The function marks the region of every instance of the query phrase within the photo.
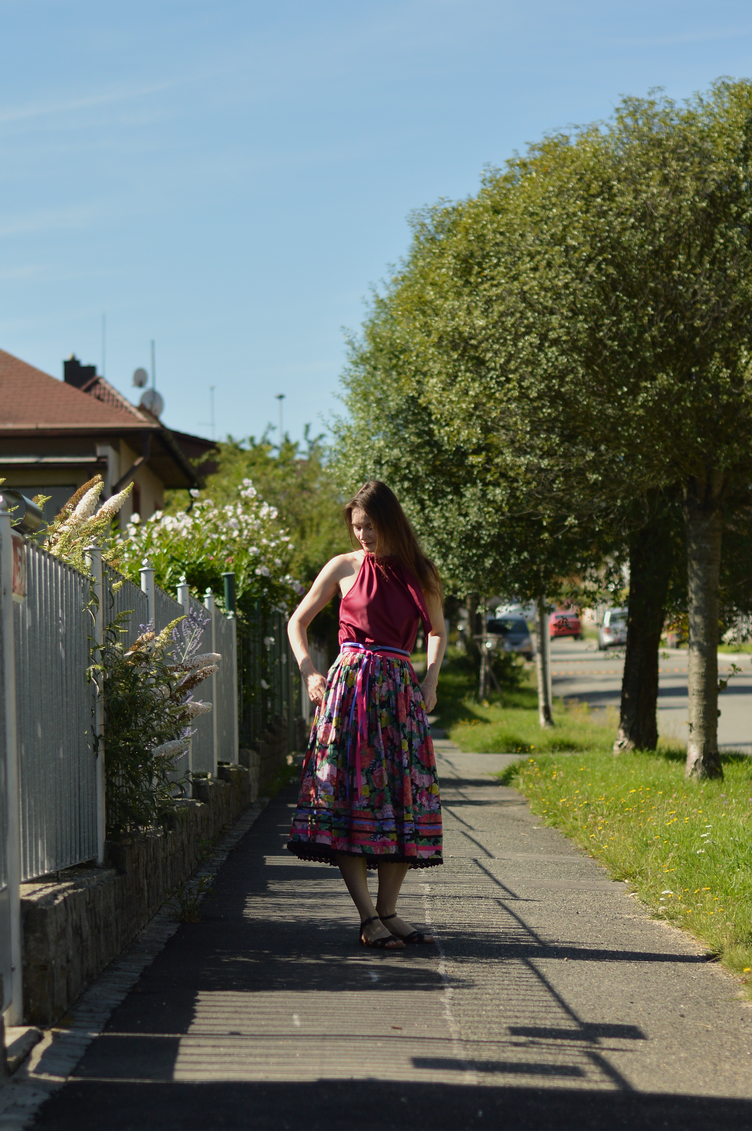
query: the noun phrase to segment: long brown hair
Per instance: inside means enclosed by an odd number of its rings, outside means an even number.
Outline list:
[[[442,589],[438,570],[432,561],[424,554],[417,537],[398,500],[390,488],[383,481],[367,481],[345,506],[343,513],[353,544],[358,544],[353,532],[352,515],[356,508],[362,509],[371,521],[377,534],[377,550],[380,555],[394,557],[417,577],[423,591],[442,599]]]

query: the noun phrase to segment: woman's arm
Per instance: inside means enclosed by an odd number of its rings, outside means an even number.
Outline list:
[[[325,676],[317,671],[309,654],[307,629],[314,617],[331,601],[338,591],[341,578],[347,573],[347,564],[344,555],[339,555],[326,564],[315,580],[312,586],[290,618],[287,627],[288,637],[311,701],[317,704],[322,703],[326,684]]]
[[[437,688],[439,673],[447,642],[447,637],[442,604],[437,596],[430,594],[426,596],[426,604],[432,626],[426,642],[427,654],[427,669],[425,678],[421,686],[426,712],[432,711],[436,705],[437,699]]]

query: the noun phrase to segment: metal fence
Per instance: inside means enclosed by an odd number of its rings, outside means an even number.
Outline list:
[[[229,678],[231,666],[223,661],[217,674],[214,678],[214,709],[212,713],[215,730],[215,748],[218,761],[231,762],[237,761],[238,753],[238,695],[237,658],[232,672],[233,678]],[[214,650],[224,657],[229,656],[237,657],[237,620],[217,614],[214,618]]]
[[[216,775],[218,762],[238,762],[239,745],[256,746],[268,740],[296,748],[296,719],[308,717],[307,700],[287,639],[285,614],[258,606],[238,620],[219,611],[210,593],[202,603],[181,583],[174,598],[154,585],[154,570],[145,563],[139,586],[102,563],[100,551],[91,551],[91,579],[11,530],[11,517],[0,498],[0,967],[3,1003],[12,1021],[21,1019],[20,884],[89,860],[104,861],[105,829],[104,761],[96,754],[95,733],[103,733],[106,759],[107,733],[102,701],[87,674],[95,643],[102,644],[106,627],[119,616],[125,645],[130,646],[148,625],[158,633],[176,618],[189,614],[201,630],[199,651],[220,653],[219,671],[195,687],[195,698],[211,703],[213,710],[196,718],[187,760],[176,768],[176,781],[189,771]],[[226,575],[225,602],[232,587]],[[319,667],[325,664],[324,656],[314,655]]]
[[[304,714],[301,683],[287,636],[285,615],[276,611],[267,611],[258,604],[252,614],[244,616],[237,626],[239,718],[239,740],[242,747],[254,747],[285,726],[287,730],[288,749],[293,750],[295,743],[295,719]]]
[[[104,581],[102,597],[104,624],[108,625],[115,621],[118,615],[125,614],[122,624],[124,629],[123,643],[128,646],[132,645],[145,629],[150,619],[148,595],[129,579],[123,577],[111,568],[103,566]],[[165,593],[164,595],[167,600],[175,604]]]
[[[218,759],[215,744],[215,722],[214,709],[210,712],[197,717],[193,724],[195,733],[191,741],[190,758],[191,770],[195,772],[208,773],[215,777]],[[191,595],[188,607],[205,622],[201,647],[202,652],[219,651],[213,647],[212,630],[212,612],[215,618],[220,615],[214,610],[209,610]],[[196,698],[206,702],[214,702],[218,674],[198,685]],[[226,669],[224,654],[219,670]],[[237,755],[231,758],[224,760],[237,761]]]
[[[157,634],[178,618],[189,614],[193,621],[192,629],[200,633],[198,649],[201,653],[214,652],[221,656],[217,673],[197,686],[196,698],[211,705],[213,710],[194,719],[187,766],[180,766],[175,778],[184,777],[184,770],[216,776],[218,762],[238,763],[237,672],[238,664],[234,618],[226,616],[216,607],[213,594],[208,590],[203,604],[193,596],[185,583],[178,586],[177,600],[154,585],[154,571],[147,564],[141,571],[141,591],[129,582],[135,592],[146,597],[146,618],[140,625],[150,624]]]
[[[217,762],[238,762],[240,704],[247,704],[252,734],[261,736],[270,720],[284,719],[292,736],[300,683],[293,676],[282,614],[254,618],[250,632],[238,633],[236,621],[216,608],[210,594],[202,605],[180,584],[176,599],[154,586],[154,570],[142,568],[140,587],[102,564],[99,550],[91,553],[92,580],[11,530],[11,516],[0,497],[0,1000],[12,1024],[21,1021],[21,970],[20,883],[90,860],[104,860],[104,764],[95,752],[94,733],[103,727],[105,755],[107,738],[101,699],[87,676],[93,644],[102,642],[105,629],[120,613],[124,644],[131,645],[149,624],[158,632],[189,612],[201,621],[200,652],[218,652],[222,657],[217,673],[196,687],[196,697],[211,703],[214,710],[197,718],[189,758],[192,771],[216,774]],[[242,689],[238,684],[238,670],[243,670]]]
[[[16,717],[22,882],[101,856],[103,849],[98,822],[98,778],[93,733],[94,685],[86,681],[96,623],[90,609],[92,589],[89,579],[29,541],[25,543],[25,598],[13,604],[15,649]],[[201,621],[200,651],[218,651],[222,656],[218,672],[199,686],[200,698],[212,704],[212,711],[197,718],[190,769],[215,773],[218,760],[237,762],[236,679],[237,664],[234,625],[207,598],[208,608],[191,596],[188,604]],[[142,588],[105,566],[101,572],[101,624],[108,625],[120,614],[125,644],[130,646],[148,625],[158,632],[187,611],[183,604],[153,585],[153,570],[142,571]],[[185,777],[185,764],[175,776]]]
[[[29,542],[26,546],[26,600],[14,604],[17,732],[20,800],[21,880],[28,880],[97,856],[97,808],[95,758],[92,736],[92,687],[87,681],[93,620],[87,609],[90,598],[90,582],[78,572]]]

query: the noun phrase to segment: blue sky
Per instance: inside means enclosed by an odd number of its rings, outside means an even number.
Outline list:
[[[364,301],[409,247],[408,213],[441,197],[458,199],[476,191],[482,171],[554,128],[608,116],[621,94],[643,95],[654,85],[681,99],[723,75],[752,76],[752,8],[739,0],[579,0],[349,0],[128,0],[0,0],[0,347],[59,377],[70,351],[102,368],[102,313],[107,319],[106,376],[132,398],[131,372],[149,364],[149,342],[156,340],[157,385],[166,401],[164,420],[175,428],[209,435],[209,385],[215,385],[216,436],[258,434],[277,419],[276,393],[284,393],[285,430],[298,439],[307,421],[317,429],[332,412],[345,355],[343,327],[357,328],[364,315]]]

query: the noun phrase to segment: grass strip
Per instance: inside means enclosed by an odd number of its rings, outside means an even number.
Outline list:
[[[560,701],[554,701],[554,715],[557,726],[543,731],[539,725],[536,692],[527,688],[520,688],[515,692],[503,694],[502,702],[465,704],[468,712],[449,728],[449,736],[461,749],[483,753],[518,753],[523,754],[596,752],[609,753],[613,745],[618,719],[615,711],[601,711],[596,714],[585,704],[563,706]],[[533,698],[533,706],[525,701]]]
[[[503,784],[515,786],[526,796],[534,813],[566,834],[604,864],[613,878],[628,881],[656,917],[690,930],[730,970],[741,977],[752,997],[752,868],[749,861],[752,844],[752,760],[742,755],[723,755],[724,781],[688,782],[683,779],[683,750],[666,746],[657,753],[628,753],[615,758],[611,753],[594,747],[581,757],[540,755],[514,764],[498,776]]]
[[[510,682],[502,685],[501,694],[491,693],[480,703],[477,698],[477,673],[472,661],[451,648],[439,679],[438,725],[446,729],[450,738],[463,750],[500,753],[579,752],[594,750],[610,751],[619,721],[616,710],[593,710],[585,704],[562,704],[560,700],[554,701],[555,729],[541,731],[538,721],[537,694],[534,669],[520,664],[506,672]]]

